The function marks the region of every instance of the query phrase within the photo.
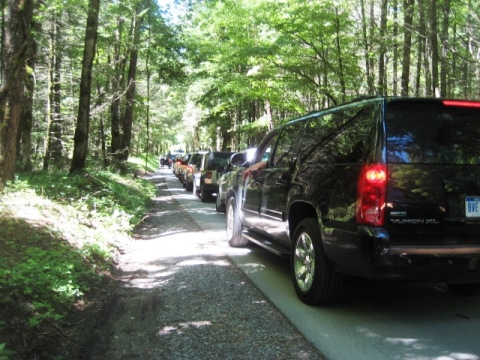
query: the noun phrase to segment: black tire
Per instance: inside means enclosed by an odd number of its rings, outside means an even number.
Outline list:
[[[232,247],[244,247],[248,244],[248,240],[243,237],[241,227],[241,220],[237,208],[236,199],[233,197],[228,200],[226,208],[226,226],[227,238],[228,244]]]
[[[480,288],[480,284],[474,283],[463,284],[451,283],[447,283],[447,286],[450,290],[453,293],[466,296],[470,296],[475,294]]]
[[[225,213],[226,209],[226,207],[224,203],[222,203],[220,197],[218,193],[217,192],[216,201],[216,211],[218,212]]]
[[[328,305],[336,302],[341,294],[344,276],[333,270],[326,257],[321,241],[321,236],[318,224],[313,218],[302,220],[294,232],[293,243],[290,262],[292,279],[297,296],[305,303],[311,305]]]
[[[193,182],[188,182],[190,181],[186,180],[186,191],[187,191],[191,192],[193,189]]]

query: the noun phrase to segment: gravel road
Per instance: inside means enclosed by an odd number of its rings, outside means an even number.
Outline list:
[[[325,359],[322,355],[256,287],[225,255],[214,251],[218,243],[202,230],[171,196],[164,179],[157,174],[149,179],[158,186],[158,194],[150,212],[134,235],[135,240],[121,260],[122,280],[123,286],[113,298],[101,327],[95,330],[94,341],[85,354],[85,359],[273,359]]]

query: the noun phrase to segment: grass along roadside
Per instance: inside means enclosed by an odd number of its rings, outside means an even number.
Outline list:
[[[147,211],[150,200],[155,194],[155,188],[151,183],[131,175],[139,173],[134,167],[127,177],[105,171],[92,171],[87,174],[70,176],[66,172],[40,173],[19,176],[17,181],[6,188],[0,200],[0,359],[46,358],[62,336],[68,337],[69,317],[81,318],[81,312],[94,305],[111,280],[116,258],[122,248],[127,247],[130,240],[129,233],[141,220]],[[149,170],[155,169],[155,163]]]

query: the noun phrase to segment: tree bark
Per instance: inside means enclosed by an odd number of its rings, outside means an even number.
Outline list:
[[[408,96],[409,92],[410,65],[410,60],[412,40],[413,13],[414,9],[414,0],[403,0],[404,14],[404,29],[403,36],[404,40],[403,49],[402,71],[401,80],[401,96]]]
[[[448,66],[447,60],[448,62],[448,49],[447,45],[448,41],[449,24],[450,8],[450,0],[443,0],[443,14],[442,29],[440,37],[441,39],[441,47],[440,70],[440,97],[447,97],[448,95],[447,70]]]
[[[428,36],[430,48],[429,49],[431,56],[431,75],[432,77],[431,90],[436,98],[440,96],[439,81],[438,67],[439,63],[438,46],[437,34],[438,32],[437,19],[437,9],[436,0],[433,0],[428,3],[430,3],[428,17]]]
[[[37,58],[37,46],[35,41],[29,41],[29,54],[27,60],[27,69],[24,101],[22,118],[21,118],[19,130],[19,146],[18,150],[19,161],[18,161],[21,171],[29,172],[33,170],[32,157],[32,137],[33,115],[33,104],[35,85],[35,66]],[[32,16],[31,28],[34,32],[41,30],[38,22],[34,21]],[[32,13],[37,9],[33,8]]]
[[[61,166],[63,159],[63,146],[61,137],[62,133],[61,110],[61,75],[62,49],[60,29],[58,23],[61,18],[61,14],[54,13],[52,22],[51,37],[50,72],[50,84],[49,95],[50,107],[48,123],[48,134],[43,167],[46,171],[52,163],[55,166]]]
[[[398,0],[394,0],[393,3],[394,18],[393,23],[393,74],[392,79],[393,87],[392,92],[394,96],[398,96],[398,64],[399,52],[398,47],[399,49],[398,38],[399,29],[398,22]]]
[[[92,70],[96,47],[100,0],[90,0],[89,2],[85,40],[85,44],[82,65],[82,71],[80,87],[80,94],[78,114],[76,128],[74,138],[74,147],[70,173],[81,171],[85,168],[88,151],[90,116],[91,85],[92,79]]]
[[[138,10],[133,20],[134,22],[133,40],[132,47],[130,51],[130,57],[127,81],[126,104],[125,114],[123,124],[123,139],[122,144],[123,149],[121,157],[121,160],[125,161],[129,158],[131,144],[133,120],[135,103],[136,85],[136,75],[138,55],[138,46],[140,34],[140,29],[142,21],[142,17],[138,15]]]
[[[114,52],[112,68],[114,69],[114,74],[111,80],[111,88],[114,98],[110,107],[111,125],[111,152],[114,160],[120,160],[119,154],[121,150],[122,144],[120,117],[120,106],[121,102],[120,97],[120,93],[123,86],[124,79],[123,75],[125,67],[125,57],[121,55],[121,44],[124,21],[123,17],[118,17],[118,27],[115,32],[114,47]]]
[[[424,9],[423,0],[418,0],[418,9],[419,17],[418,24],[417,47],[417,55],[416,68],[414,94],[418,98],[420,95],[420,82],[422,71],[422,65],[425,54],[425,35],[426,31],[425,28],[425,24]]]
[[[5,33],[4,42],[2,47],[5,55],[4,72],[2,76],[3,81],[0,93],[0,192],[3,188],[3,185],[8,181],[13,181],[15,176],[15,169],[17,149],[17,138],[20,121],[24,105],[24,91],[27,80],[27,61],[31,54],[32,44],[30,33],[33,15],[33,0],[10,0],[8,3],[8,17],[6,22],[7,26]]]
[[[379,62],[378,69],[378,93],[381,95],[387,95],[386,91],[385,72],[385,59],[386,47],[385,43],[386,39],[385,37],[387,25],[387,10],[388,0],[382,0],[381,9],[381,17],[379,37],[379,55],[378,64]]]

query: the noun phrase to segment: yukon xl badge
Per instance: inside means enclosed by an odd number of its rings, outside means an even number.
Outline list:
[[[406,218],[408,212],[404,211],[391,211],[390,214],[390,223],[395,224],[401,225],[405,224],[416,225],[421,225],[425,224],[430,225],[436,225],[440,222],[436,219],[411,218]]]
[[[390,223],[402,225],[404,224],[417,225],[424,225],[422,224],[431,225],[438,225],[439,223],[440,222],[436,219],[415,219],[404,218],[400,219],[390,219]]]

